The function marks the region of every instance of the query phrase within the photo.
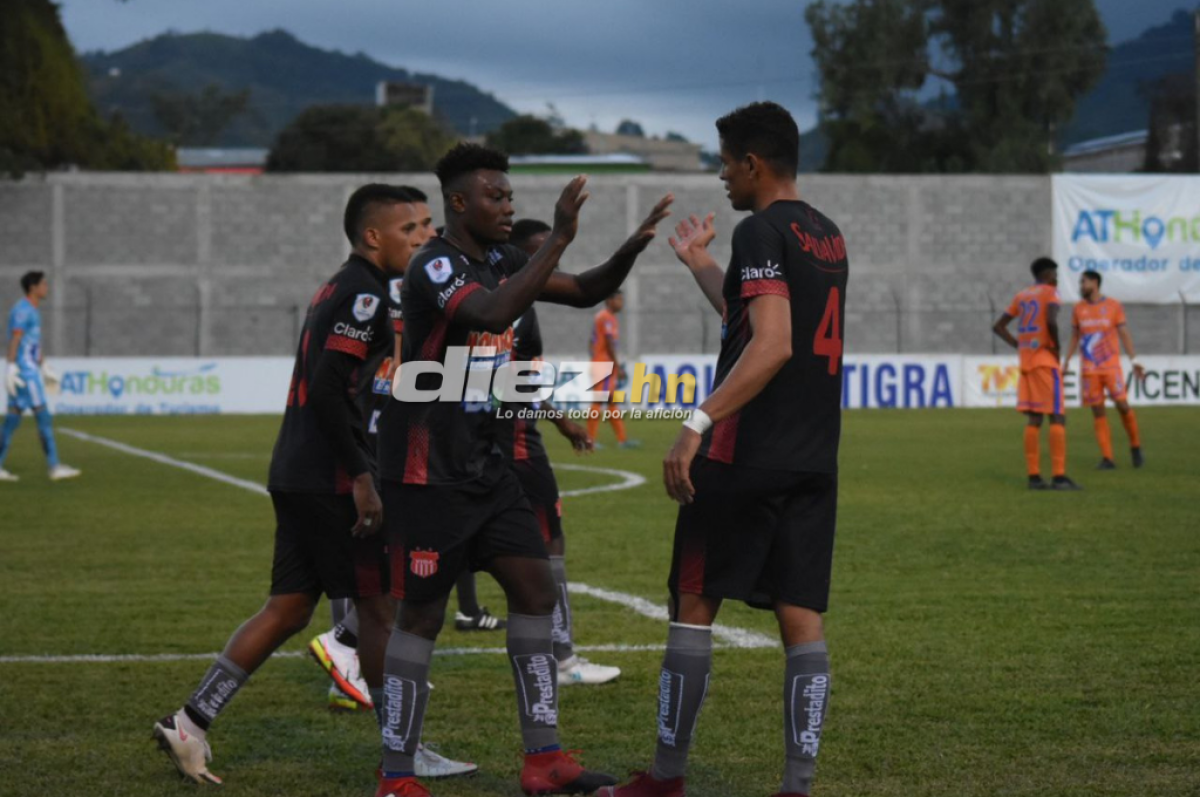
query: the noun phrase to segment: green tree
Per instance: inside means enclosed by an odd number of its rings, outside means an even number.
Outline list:
[[[382,145],[380,134],[381,113],[377,107],[362,105],[323,105],[310,107],[301,113],[279,133],[269,154],[266,169],[272,171],[346,172],[353,171],[395,171],[393,159]]]
[[[587,152],[582,133],[573,129],[565,129],[558,131],[547,121],[531,115],[520,115],[506,122],[494,131],[488,134],[486,140],[488,145],[512,155],[537,154],[576,154]]]
[[[15,174],[70,165],[96,169],[174,169],[174,153],[167,145],[135,135],[121,120],[106,121],[98,115],[87,94],[83,75],[61,22],[57,6],[48,0],[6,0],[0,32],[0,171]]]
[[[829,171],[932,171],[1045,172],[1057,164],[1052,145],[1056,129],[1072,119],[1076,101],[1099,80],[1104,68],[1106,34],[1093,0],[853,0],[845,4],[822,0],[805,10],[815,43],[813,54],[821,76],[821,123],[831,149],[824,168]],[[939,104],[920,100],[937,79],[953,88],[953,95]]]
[[[155,117],[175,143],[186,146],[212,146],[220,134],[233,119],[246,111],[250,97],[250,89],[226,93],[221,91],[218,85],[211,83],[196,94],[181,92],[155,92],[150,99]]]
[[[438,121],[422,111],[412,108],[403,107],[390,109],[385,113],[380,126],[379,133],[383,146],[393,156],[397,171],[430,171],[439,158],[456,143],[457,137],[451,133]]]
[[[427,171],[457,140],[442,124],[419,110],[406,107],[381,108],[364,105],[321,105],[307,108],[280,132],[268,156],[267,170],[283,172],[364,172]]]

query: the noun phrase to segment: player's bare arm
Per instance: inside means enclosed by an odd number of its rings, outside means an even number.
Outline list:
[[[1051,341],[1051,349],[1056,354],[1061,352],[1061,346],[1059,333],[1058,318],[1060,306],[1052,304],[1046,307],[1045,313],[1047,328],[1047,333]]]
[[[755,298],[749,305],[751,339],[724,382],[699,407],[715,423],[739,411],[762,391],[792,356],[791,306],[789,300],[781,296],[766,295]],[[691,503],[695,491],[690,479],[690,467],[701,441],[701,435],[685,426],[681,431],[663,463],[664,483],[669,496],[682,504]]]
[[[659,201],[635,231],[616,251],[607,261],[579,274],[556,273],[551,276],[539,298],[545,301],[581,308],[594,306],[614,293],[623,283],[639,256],[656,236],[657,225],[669,216],[669,208],[675,197],[669,193]]]
[[[1145,379],[1145,368],[1139,363],[1138,363],[1131,336],[1125,323],[1117,326],[1117,332],[1122,345],[1133,366],[1135,378],[1140,381]]]
[[[495,290],[477,290],[461,302],[455,314],[457,322],[470,327],[501,334],[534,303],[545,288],[563,254],[577,233],[579,213],[588,196],[584,189],[587,177],[581,175],[573,179],[564,189],[555,207],[553,228],[542,247],[531,257],[527,264]]]
[[[709,213],[702,222],[694,214],[676,225],[676,236],[669,239],[670,245],[681,262],[688,267],[701,290],[718,314],[724,314],[724,300],[722,294],[724,271],[710,254],[708,248],[715,236],[714,218],[716,214]]]
[[[577,454],[584,453],[591,453],[594,449],[594,442],[588,434],[585,428],[566,417],[565,413],[561,412],[549,401],[542,401],[542,407],[548,411],[548,418],[556,428],[571,444],[573,449]]]
[[[379,531],[382,526],[383,509],[381,500],[375,488],[373,476],[365,458],[359,450],[353,436],[353,423],[347,412],[343,398],[347,385],[352,383],[352,375],[361,364],[361,360],[343,352],[325,351],[318,362],[309,394],[309,402],[315,413],[322,431],[335,453],[337,460],[352,479],[352,490],[358,517],[350,532],[357,537],[368,536]]]
[[[1078,348],[1080,337],[1080,330],[1078,326],[1072,325],[1072,333],[1063,362],[1063,366],[1062,370],[1064,375],[1070,373],[1070,363]]]
[[[1015,349],[1019,348],[1018,340],[1011,334],[1008,328],[1014,317],[1004,312],[1000,317],[993,325],[993,333],[1002,339],[1011,347]]]

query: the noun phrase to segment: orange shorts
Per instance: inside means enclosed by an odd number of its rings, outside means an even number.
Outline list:
[[[1082,378],[1082,406],[1103,406],[1105,402],[1105,393],[1115,402],[1126,400],[1126,388],[1122,373],[1118,370],[1109,370],[1084,374]]]
[[[1025,413],[1033,413],[1051,415],[1063,415],[1063,383],[1060,369],[1049,367],[1038,367],[1021,373],[1018,388],[1018,411]]]

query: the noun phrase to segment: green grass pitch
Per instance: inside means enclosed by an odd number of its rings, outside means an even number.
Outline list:
[[[1024,489],[1020,416],[1006,411],[853,412],[846,415],[838,540],[827,629],[835,683],[815,788],[820,797],[1200,795],[1200,488],[1200,409],[1140,409],[1148,465],[1139,472],[1129,467],[1122,428],[1112,423],[1119,471],[1093,472],[1098,456],[1087,414],[1072,411],[1069,472],[1087,489],[1080,494],[1031,494]],[[31,420],[26,420],[7,465],[24,480],[0,486],[0,656],[217,652],[238,623],[259,608],[268,586],[273,525],[266,497],[60,434],[62,458],[85,472],[78,481],[49,484]],[[191,795],[150,739],[151,724],[184,701],[205,669],[205,662],[26,663],[0,660],[0,794]],[[227,795],[370,795],[378,738],[369,715],[331,715],[325,709],[326,677],[305,658],[280,658],[267,663],[215,725],[210,737]],[[569,573],[573,580],[662,601],[675,511],[660,487],[661,458],[679,425],[674,422],[631,423],[642,450],[605,450],[577,461],[548,429],[555,459],[641,472],[644,487],[565,499]],[[690,796],[761,797],[775,792],[782,763],[781,652],[761,649],[717,651],[713,684],[693,751]],[[426,736],[447,754],[481,763],[480,776],[434,785],[438,797],[518,794],[519,741],[509,669],[499,655],[436,657]],[[562,694],[562,737],[589,765],[619,774],[648,764],[653,750],[658,652],[592,653],[592,659],[625,668],[621,680],[609,686],[568,688]],[[278,422],[273,417],[60,418],[57,423],[262,482]],[[617,605],[575,596],[576,633],[579,644],[662,644],[666,627]],[[772,617],[730,603],[719,621],[772,635]],[[502,646],[501,636],[446,631],[440,646]],[[564,470],[563,489],[605,483],[610,477]],[[328,623],[323,605],[311,629],[286,646],[295,652]],[[482,577],[482,602],[503,609],[496,586]]]

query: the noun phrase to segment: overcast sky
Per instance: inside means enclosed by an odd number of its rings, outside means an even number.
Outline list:
[[[714,118],[738,105],[758,99],[773,99],[791,109],[804,129],[814,124],[816,80],[810,54],[812,42],[803,18],[804,0],[613,0],[586,3],[579,0],[510,0],[501,4],[484,0],[252,0],[60,0],[64,22],[77,51],[114,50],[170,30],[187,33],[205,30],[244,36],[282,27],[310,45],[352,53],[361,51],[386,64],[470,81],[520,111],[544,113],[551,101],[572,126],[612,130],[623,117],[639,120],[651,135],[675,130],[710,147],[715,145]],[[1113,41],[1120,42],[1166,20],[1186,0],[1097,0]]]

